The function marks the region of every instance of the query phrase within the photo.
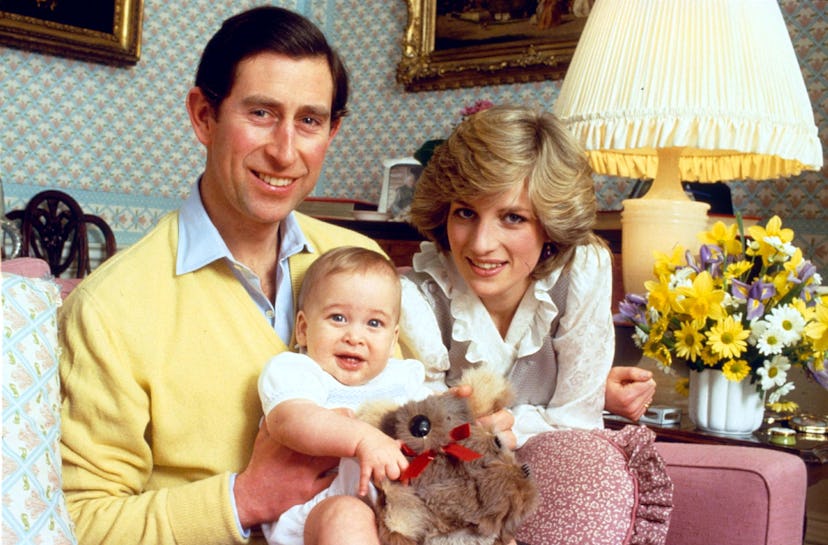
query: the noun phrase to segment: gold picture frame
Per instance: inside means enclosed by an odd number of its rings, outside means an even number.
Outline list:
[[[26,0],[16,2],[0,1],[0,44],[30,50],[113,65],[134,65],[140,58],[142,11],[142,0],[96,0],[85,2],[82,9],[68,0]]]
[[[408,8],[408,22],[402,44],[402,57],[397,70],[397,81],[403,84],[407,91],[437,90],[487,85],[528,82],[563,78],[573,54],[585,22],[590,2],[546,0],[545,4],[554,9],[569,9],[574,5],[581,4],[586,6],[586,14],[552,12],[539,14],[537,10],[538,0],[503,2],[479,2],[478,5],[509,5],[512,12],[495,13],[481,8],[471,9],[461,7],[471,3],[449,0],[406,0]],[[463,11],[450,13],[451,7],[457,7]]]

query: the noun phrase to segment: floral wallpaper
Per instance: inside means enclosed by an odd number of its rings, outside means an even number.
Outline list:
[[[178,207],[202,169],[204,155],[189,126],[184,103],[203,44],[224,19],[235,12],[262,3],[248,0],[169,2],[145,0],[141,60],[133,67],[117,68],[0,46],[0,176],[4,185],[6,210],[22,207],[33,194],[47,188],[59,188],[75,196],[85,209],[105,217],[114,228],[120,248],[134,242],[168,211]],[[299,11],[315,21],[344,56],[352,75],[351,114],[334,142],[315,194],[377,201],[382,177],[381,162],[384,158],[410,156],[426,139],[443,137],[459,119],[461,109],[478,100],[521,103],[552,109],[561,81],[470,88],[461,90],[408,93],[394,80],[407,13],[405,0],[289,0],[272,3]],[[810,172],[789,180],[730,183],[735,209],[764,219],[776,213],[797,232],[797,241],[824,272],[828,263],[828,166],[820,172]],[[828,6],[824,0],[780,0],[809,91],[824,149],[828,149],[828,89],[826,85]],[[596,184],[603,209],[618,210],[633,182],[621,179],[597,179]]]

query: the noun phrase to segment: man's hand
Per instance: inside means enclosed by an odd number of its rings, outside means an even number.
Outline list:
[[[276,442],[268,434],[266,426],[262,424],[256,437],[248,466],[236,476],[234,492],[240,523],[246,529],[262,523],[275,521],[287,509],[310,499],[316,494],[330,485],[335,476],[335,472],[325,473],[338,464],[338,457],[313,457],[296,452]]]
[[[636,421],[644,414],[651,403],[656,389],[656,384],[650,371],[636,367],[624,366],[611,367],[606,384],[605,401],[605,409],[614,414]]]

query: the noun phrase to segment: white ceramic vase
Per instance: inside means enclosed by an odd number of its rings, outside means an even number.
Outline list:
[[[690,371],[689,402],[689,417],[696,426],[705,431],[730,435],[748,435],[758,429],[763,422],[764,410],[764,395],[756,392],[756,386],[747,379],[738,382],[728,381],[720,370],[707,369],[700,372]]]

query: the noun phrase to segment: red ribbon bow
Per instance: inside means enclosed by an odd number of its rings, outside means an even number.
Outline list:
[[[412,479],[417,477],[440,452],[465,462],[474,460],[483,456],[471,449],[455,442],[470,437],[470,423],[464,423],[453,428],[449,434],[452,441],[436,449],[430,449],[418,455],[407,445],[403,443],[402,450],[405,455],[415,457],[411,462],[406,470],[401,475],[400,479],[405,485]]]

